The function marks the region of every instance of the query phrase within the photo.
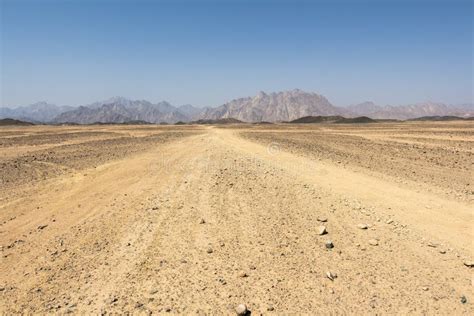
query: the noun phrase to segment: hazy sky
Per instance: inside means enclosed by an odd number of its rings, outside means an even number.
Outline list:
[[[189,103],[199,106],[216,106],[234,98],[253,95],[260,90],[268,92],[298,88],[323,94],[335,105],[343,105],[371,100],[381,104],[405,104],[430,100],[451,103],[473,102],[473,2],[456,0],[368,1],[132,1],[95,0],[81,1],[66,0],[45,1],[1,0],[1,105],[8,106],[29,104],[42,100],[57,104],[85,104],[118,95],[136,99],[146,99],[153,102],[166,100],[176,105]]]

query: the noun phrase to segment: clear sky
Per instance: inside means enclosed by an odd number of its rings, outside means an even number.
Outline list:
[[[47,1],[1,0],[1,106],[25,105],[43,100],[51,103],[74,105],[85,104],[119,95],[135,99],[146,99],[153,102],[166,100],[176,105],[216,106],[235,98],[254,95],[261,90],[268,92],[298,88],[323,94],[335,105],[344,105],[371,100],[380,104],[406,104],[427,101],[454,103],[473,102],[473,1],[452,0],[304,1],[159,1],[67,0]]]

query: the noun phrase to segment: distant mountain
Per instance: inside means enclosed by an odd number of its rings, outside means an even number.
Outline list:
[[[164,101],[154,104],[148,101],[144,100],[133,100],[125,98],[120,96],[116,96],[106,100],[93,103],[85,106],[92,109],[97,109],[102,107],[103,105],[112,104],[123,107],[127,109],[140,111],[147,108],[152,107],[157,110],[163,113],[170,113],[178,110],[168,102]]]
[[[355,115],[366,115],[375,113],[381,110],[382,108],[374,103],[370,101],[366,101],[368,102],[359,103],[361,104],[352,105],[346,108],[351,113]]]
[[[470,117],[474,115],[474,108],[472,104],[467,104],[456,106],[452,106],[440,103],[428,102],[410,105],[390,106],[379,106],[372,102],[367,102],[347,107],[338,107],[331,104],[324,96],[314,93],[309,93],[297,89],[293,90],[267,94],[262,92],[253,97],[242,98],[233,100],[216,108],[208,108],[201,113],[201,119],[212,119],[233,118],[247,122],[257,122],[266,121],[270,122],[289,121],[307,117],[317,117],[340,116],[346,117],[345,122],[369,122],[368,118],[373,119],[390,119],[403,120],[428,116],[451,116]]]
[[[170,104],[166,102],[162,102],[154,104],[144,100],[131,100],[117,97],[104,101],[112,103],[95,103],[88,106],[81,106],[74,110],[63,113],[58,116],[54,119],[54,123],[77,123],[81,124],[104,123],[123,123],[131,121],[142,121],[152,123],[162,123],[160,122],[174,123],[178,121],[189,121],[188,117],[180,112]]]
[[[107,100],[77,107],[67,106],[59,106],[42,102],[16,108],[0,107],[0,118],[9,118],[36,123],[74,123],[78,124],[138,122],[161,123],[194,122],[199,120],[208,121],[213,121],[232,118],[244,122],[287,122],[306,117],[331,116],[339,116],[347,118],[355,118],[363,116],[373,119],[388,119],[405,120],[420,117],[443,116],[474,117],[474,104],[464,104],[453,106],[440,103],[427,102],[409,105],[393,106],[389,105],[381,106],[371,102],[366,102],[346,107],[338,107],[331,104],[324,96],[296,89],[294,90],[270,93],[260,92],[256,96],[236,99],[215,108],[197,108],[189,104],[176,107],[167,102],[152,103],[145,100],[132,100],[122,97],[114,97]]]
[[[210,119],[233,118],[243,121],[250,122],[255,122],[266,121],[270,122],[283,121],[290,121],[301,117],[315,115],[339,115],[344,113],[343,109],[333,106],[325,97],[315,93],[309,93],[296,89],[294,90],[267,94],[262,91],[253,97],[242,98],[233,100],[216,108],[211,108],[204,111],[201,117],[203,119]]]
[[[380,106],[376,105],[372,102],[366,102],[348,107],[346,109],[351,115],[361,115],[368,116],[375,119],[400,119],[402,120],[428,116],[453,116],[468,117],[474,115],[474,109],[471,105],[451,106],[441,103],[426,102],[411,105],[391,106],[392,105]]]
[[[16,107],[17,108],[0,107],[0,118],[9,118],[21,120],[25,121],[38,122],[51,122],[54,118],[62,113],[74,109],[74,107],[68,106],[59,106],[47,103],[48,102],[39,102],[31,105]]]
[[[183,105],[178,107],[177,110],[181,113],[187,117],[191,120],[195,120],[199,118],[201,114],[205,109],[195,107],[191,105],[187,104],[188,105]]]

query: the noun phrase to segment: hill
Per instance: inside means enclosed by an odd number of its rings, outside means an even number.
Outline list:
[[[0,119],[0,126],[10,126],[14,125],[19,126],[29,126],[34,125],[33,123],[9,118],[4,118],[6,119]]]
[[[289,123],[299,124],[320,123],[333,123],[340,120],[345,119],[344,117],[340,116],[306,116],[290,121]]]
[[[195,121],[191,122],[191,124],[211,124],[209,125],[218,124],[240,124],[245,123],[241,121],[233,118],[224,118],[222,119],[202,119]]]
[[[448,121],[467,120],[472,120],[473,118],[474,117],[469,117],[465,118],[456,116],[422,116],[424,117],[413,118],[415,119],[410,119],[410,121]]]
[[[359,116],[361,117],[349,118],[343,118],[339,120],[338,120],[334,123],[345,123],[349,124],[366,123],[376,123],[376,120],[374,120],[368,117],[364,116]]]

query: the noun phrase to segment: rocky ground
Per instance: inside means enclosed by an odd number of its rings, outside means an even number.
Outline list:
[[[472,272],[474,221],[471,203],[473,124],[469,123],[296,126],[282,125],[215,127],[161,127],[125,126],[0,128],[0,180],[2,184],[0,206],[0,313],[107,313],[124,312],[145,313],[232,314],[241,303],[253,314],[323,313],[328,314],[472,314],[474,297]]]

